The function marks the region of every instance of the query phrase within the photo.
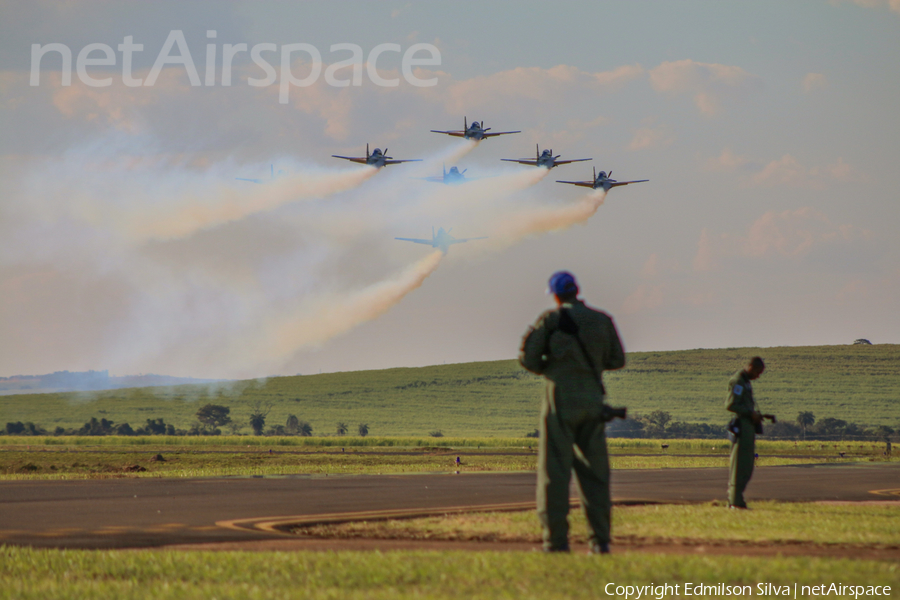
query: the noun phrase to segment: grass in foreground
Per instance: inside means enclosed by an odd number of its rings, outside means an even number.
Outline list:
[[[897,506],[871,505],[828,505],[812,503],[757,502],[751,511],[730,511],[717,504],[689,505],[656,505],[615,507],[613,513],[614,541],[674,542],[683,541],[774,543],[797,542],[817,544],[839,544],[900,547],[900,523]],[[318,537],[338,538],[361,537],[388,539],[410,539],[516,541],[540,542],[540,529],[534,511],[451,515],[417,519],[362,522],[300,528],[295,533]],[[576,509],[570,513],[571,540],[585,543],[589,532],[582,510]]]
[[[891,586],[891,593],[900,588],[900,568],[887,562],[802,558],[776,559],[655,555],[614,554],[609,556],[549,555],[538,553],[442,552],[257,552],[111,551],[63,551],[0,547],[0,599],[43,599],[126,598],[158,600],[206,598],[261,599],[403,599],[407,598],[486,599],[509,598],[521,599],[590,598],[606,597],[604,589],[607,584],[621,585],[678,584],[680,597],[685,583],[747,585],[756,596],[760,581],[780,585],[817,585],[835,582],[851,585]]]
[[[524,438],[495,439],[373,438],[347,438],[345,445],[337,447],[334,438],[247,438],[222,436],[205,438],[55,437],[25,439],[8,438],[0,442],[0,479],[73,479],[127,477],[185,477],[317,474],[360,474],[437,472],[530,471],[536,468],[536,440]],[[613,469],[726,467],[731,445],[722,440],[636,440],[614,439],[609,443]],[[834,444],[761,441],[759,445],[759,466],[882,460],[880,445],[861,442]],[[458,470],[455,461],[458,455],[462,463]],[[153,460],[161,453],[165,461]],[[371,444],[351,445],[366,440]]]

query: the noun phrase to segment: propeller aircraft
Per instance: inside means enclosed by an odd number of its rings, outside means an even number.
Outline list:
[[[633,183],[646,182],[650,180],[618,181],[611,179],[612,171],[608,174],[604,171],[597,172],[594,167],[594,177],[592,181],[565,181],[557,180],[557,182],[570,184],[585,187],[589,187],[595,190],[602,189],[607,192],[611,189],[615,187],[627,185]]]

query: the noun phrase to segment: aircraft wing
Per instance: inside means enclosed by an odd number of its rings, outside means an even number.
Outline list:
[[[419,162],[423,160],[424,159],[405,159],[401,160],[386,160],[384,161],[384,165],[389,165],[402,163],[407,162]]]
[[[636,180],[634,181],[616,182],[610,185],[611,188],[621,186],[627,185],[632,183],[647,182],[650,180]]]
[[[457,130],[446,131],[434,130],[429,130],[432,132],[445,134],[456,137],[465,137],[467,131]]]
[[[409,241],[415,243],[421,244],[425,244],[431,246],[433,245],[433,240],[420,239],[408,238],[395,238],[395,240],[405,241]]]
[[[537,161],[533,159],[501,159],[502,161],[515,162],[522,164],[533,166],[537,166]]]
[[[343,159],[351,161],[356,163],[367,164],[367,159],[364,157],[350,157],[335,155],[331,156],[334,157]]]
[[[246,181],[254,183],[261,184],[265,182],[261,179],[259,179],[243,178],[237,177],[236,180]]]
[[[508,131],[510,132],[505,132],[483,133],[482,136],[484,138],[493,137],[502,135],[519,133],[522,131]]]
[[[560,160],[554,161],[554,164],[558,166],[559,165],[567,164],[577,162],[588,161],[593,160],[590,158],[586,158],[584,159],[580,159]]]
[[[426,181],[440,183],[445,183],[445,180],[443,176],[430,176],[428,177],[412,177],[411,179],[421,180]]]
[[[583,187],[593,188],[595,182],[589,181],[565,181],[557,180],[557,182],[562,183],[570,184]]]
[[[469,238],[461,239],[454,239],[449,241],[448,244],[455,244],[462,243],[470,241],[475,240],[487,239],[487,235],[482,237]]]

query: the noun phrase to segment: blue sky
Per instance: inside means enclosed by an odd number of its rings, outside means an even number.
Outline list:
[[[900,284],[900,206],[894,173],[900,150],[899,3],[875,0],[810,2],[572,2],[544,3],[341,2],[253,3],[3,3],[0,30],[0,175],[0,375],[108,368],[115,374],[154,372],[202,377],[243,377],[512,358],[526,326],[551,303],[544,293],[547,277],[558,268],[575,272],[588,303],[612,313],[628,350],[849,343],[862,336],[880,344],[900,342],[900,322],[895,315]],[[245,53],[235,58],[233,85],[220,85],[223,44],[302,43],[318,48],[326,66],[347,56],[329,51],[332,44],[355,43],[366,53],[379,44],[432,44],[442,61],[417,73],[438,79],[434,87],[360,85],[337,89],[320,78],[310,87],[290,89],[289,103],[279,104],[278,87],[252,88],[245,80],[263,75]],[[202,78],[207,43],[217,43],[216,84],[192,87],[182,65],[165,65],[155,86],[124,86],[120,52],[113,67],[87,67],[93,78],[112,77],[110,87],[86,87],[73,71],[73,85],[61,86],[59,54],[43,57],[40,86],[29,86],[32,44],[64,43],[74,55],[93,42],[116,48],[127,35],[146,48],[134,57],[134,75],[145,79],[168,35],[181,30]],[[597,206],[578,189],[554,181],[589,178],[592,166],[644,183],[614,190]],[[329,155],[358,155],[368,142],[399,158],[426,158],[425,163],[395,166],[371,176]],[[453,247],[443,260],[393,237],[427,237],[433,226],[490,239]],[[566,158],[593,157],[593,162],[561,166],[542,179],[498,159],[531,156],[536,143]],[[523,130],[470,148],[428,130],[459,128],[465,115],[497,130]],[[410,178],[431,175],[449,159],[472,175],[497,176],[449,190]],[[383,77],[399,77],[400,54],[385,53],[376,65]],[[285,175],[269,185],[242,184],[233,177],[264,177],[272,164]],[[298,57],[291,70],[305,74],[310,66]]]

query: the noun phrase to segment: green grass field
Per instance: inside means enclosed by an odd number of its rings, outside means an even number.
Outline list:
[[[435,438],[405,438],[361,437],[347,438],[207,436],[174,437],[158,436],[29,437],[7,436],[0,438],[0,480],[20,479],[81,479],[138,477],[270,476],[304,474],[361,474],[508,471],[534,471],[536,467],[536,440],[532,438],[481,438],[475,439],[441,438],[439,447]],[[727,467],[731,444],[716,440],[665,440],[667,447],[663,450],[661,440],[612,439],[609,443],[612,468],[621,469]],[[900,461],[900,454],[889,458],[882,455],[884,444],[866,442],[844,442],[840,444],[760,440],[758,466],[835,462]],[[158,453],[166,460],[155,460]],[[462,458],[458,468],[454,459]]]
[[[625,553],[605,556],[558,555],[524,552],[253,552],[165,551],[62,551],[0,547],[0,599],[32,600],[107,599],[114,598],[180,600],[220,598],[239,599],[379,599],[541,600],[619,597],[603,593],[610,582],[614,586],[679,585],[679,592],[664,597],[682,597],[686,582],[694,592],[697,584],[752,586],[741,595],[757,595],[759,583],[808,586],[833,584],[892,587],[885,597],[895,597],[900,585],[900,571],[896,564],[880,561],[799,557],[763,558],[724,556],[685,556]]]
[[[13,395],[0,397],[0,428],[7,422],[35,422],[52,432],[55,427],[79,427],[92,417],[130,423],[135,428],[156,417],[185,430],[194,422],[197,409],[208,402],[230,406],[233,420],[243,426],[242,433],[250,433],[248,420],[253,402],[272,404],[266,425],[283,425],[291,414],[312,424],[314,435],[333,435],[338,422],[347,423],[352,434],[359,423],[368,423],[370,434],[382,436],[426,436],[433,431],[456,437],[519,437],[535,429],[543,385],[541,379],[522,370],[514,360],[488,362],[273,378],[210,387],[204,385],[116,390],[92,393]],[[761,409],[792,421],[800,411],[812,411],[818,419],[833,417],[868,426],[900,427],[900,345],[751,348],[630,353],[626,369],[606,374],[610,402],[642,415],[664,409],[676,420],[698,423],[723,424],[729,419],[722,406],[728,378],[756,353],[766,358],[768,370],[754,386]]]
[[[613,511],[613,542],[641,541],[656,543],[683,543],[687,541],[792,544],[847,545],[900,548],[900,521],[897,517],[897,506],[856,504],[838,505],[761,501],[753,504],[753,511],[731,512],[719,503],[680,505],[616,506]],[[534,511],[447,515],[415,519],[344,523],[299,528],[294,532],[308,536],[334,538],[353,538],[358,537],[390,539],[507,541],[541,542],[541,531]],[[587,522],[581,509],[573,509],[570,514],[570,540],[586,544],[588,537]]]

